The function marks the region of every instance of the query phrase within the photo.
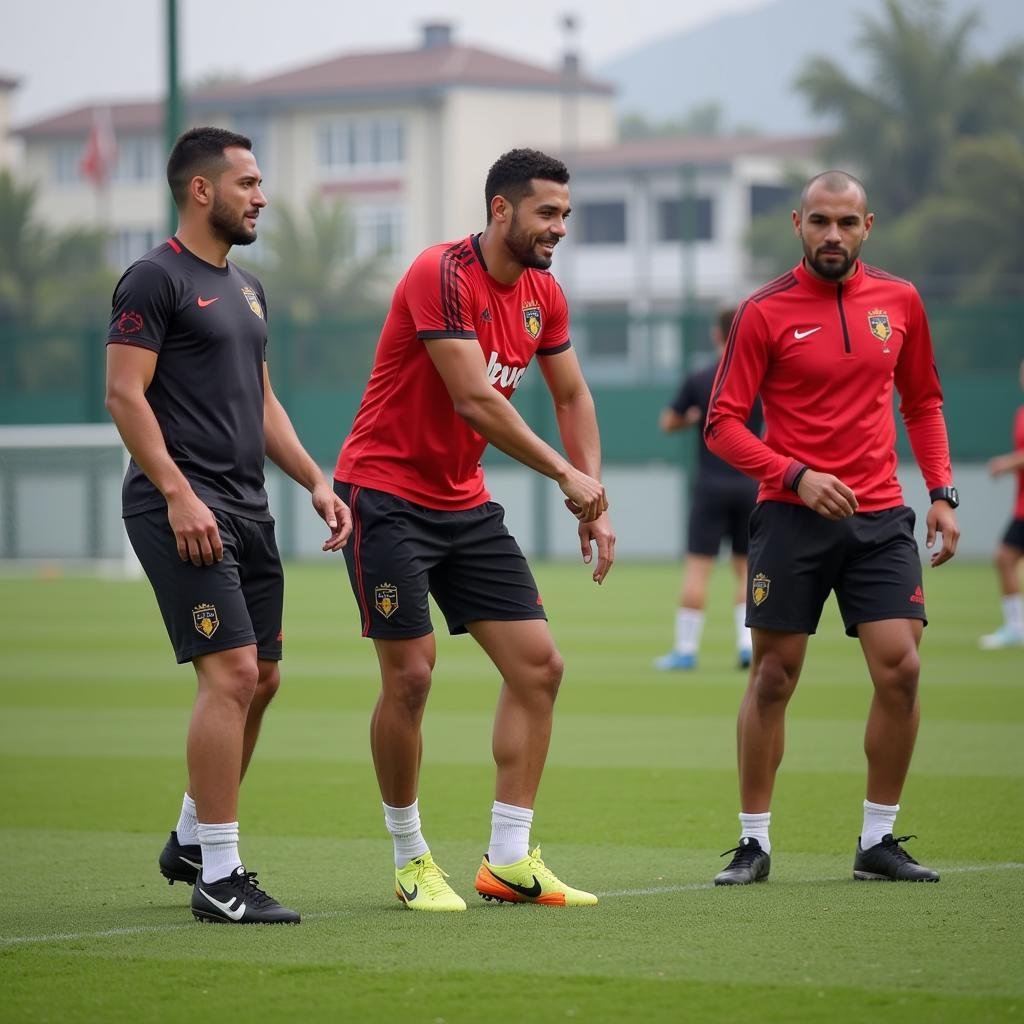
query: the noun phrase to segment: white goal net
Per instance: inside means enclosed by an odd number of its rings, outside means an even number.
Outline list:
[[[137,576],[139,567],[122,526],[120,490],[128,456],[113,424],[88,424],[0,426],[0,568],[7,570],[75,570]]]

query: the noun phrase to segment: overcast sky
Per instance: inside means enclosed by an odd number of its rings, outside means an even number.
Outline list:
[[[435,19],[452,22],[459,42],[481,46],[545,65],[557,63],[563,47],[560,17],[568,12],[577,16],[579,46],[587,69],[647,42],[725,14],[763,6],[769,0],[686,0],[681,5],[658,0],[506,0],[388,0],[356,3],[332,0],[179,0],[180,75],[187,82],[211,74],[239,73],[252,77],[309,63],[347,51],[408,48],[418,44],[421,24]],[[15,99],[15,124],[96,100],[155,98],[161,94],[165,77],[164,0],[39,0],[33,3],[5,3],[0,34],[0,75],[20,79]]]

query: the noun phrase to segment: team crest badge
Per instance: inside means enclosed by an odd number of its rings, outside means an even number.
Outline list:
[[[264,319],[264,313],[257,294],[253,288],[246,286],[241,289],[242,294],[253,313],[261,319]]]
[[[876,309],[869,311],[868,316],[869,327],[873,336],[883,343],[883,347],[882,351],[887,353],[890,351],[886,344],[892,335],[892,329],[887,314],[884,310]]]
[[[193,618],[195,627],[198,632],[208,639],[212,637],[220,625],[215,605],[204,603],[193,608]]]
[[[525,304],[523,310],[524,327],[526,331],[532,339],[537,339],[541,333],[542,325],[541,308],[536,304]]]
[[[375,587],[374,593],[375,597],[375,605],[378,611],[388,620],[398,608],[398,592],[397,587],[386,582]]]
[[[760,606],[768,597],[770,586],[770,580],[764,573],[757,573],[752,580],[752,598],[755,606]]]

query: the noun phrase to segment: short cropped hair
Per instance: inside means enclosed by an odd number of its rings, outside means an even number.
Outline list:
[[[852,186],[860,192],[866,211],[868,199],[865,187],[861,181],[847,172],[840,170],[828,170],[813,177],[805,184],[801,192],[799,209],[802,214],[809,192],[814,185],[820,183],[828,193],[841,194]]]
[[[515,208],[523,198],[532,194],[531,180],[536,179],[552,181],[561,184],[567,184],[570,176],[568,170],[563,162],[537,150],[520,148],[505,153],[492,165],[488,173],[485,186],[485,196],[487,207],[487,224],[492,220],[491,205],[494,196],[503,195]]]
[[[197,127],[184,132],[177,140],[168,159],[167,170],[167,180],[177,207],[182,208],[188,196],[189,184],[196,175],[213,179],[219,176],[227,165],[224,150],[230,147],[240,147],[251,151],[252,143],[249,138],[222,128],[210,127]]]

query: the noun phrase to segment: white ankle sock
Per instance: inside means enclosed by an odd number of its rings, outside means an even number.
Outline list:
[[[530,833],[534,811],[530,808],[526,808],[495,801],[492,806],[492,827],[488,855],[491,864],[508,865],[523,859],[529,852]]]
[[[704,611],[683,607],[679,607],[676,612],[675,633],[675,651],[680,654],[696,654],[699,648],[704,620]]]
[[[186,791],[184,795],[178,823],[175,830],[177,834],[179,845],[195,845],[198,841],[196,807],[192,798]]]
[[[886,805],[878,804],[865,800],[863,804],[863,823],[860,838],[861,849],[865,850],[879,844],[885,835],[893,833],[895,818],[900,808],[899,805]]]
[[[407,807],[393,807],[383,802],[383,806],[386,826],[393,839],[394,847],[394,856],[396,867],[402,868],[411,860],[429,851],[429,848],[422,834],[417,800]]]
[[[734,606],[734,617],[736,632],[736,642],[738,650],[751,650],[752,646],[752,638],[750,628],[745,625],[746,611],[746,603],[739,603]]]
[[[199,823],[197,827],[198,839],[202,849],[202,857],[203,865],[202,878],[205,883],[212,883],[228,876],[242,864],[238,855],[239,836],[239,826],[237,822],[214,824]]]
[[[1010,629],[1019,633],[1024,632],[1024,601],[1021,594],[1006,595],[1002,599],[1002,603],[1005,625]]]
[[[770,854],[771,848],[769,837],[769,831],[771,816],[771,812],[755,813],[748,814],[740,812],[738,816],[741,824],[741,839],[747,837],[756,839],[764,852]]]

